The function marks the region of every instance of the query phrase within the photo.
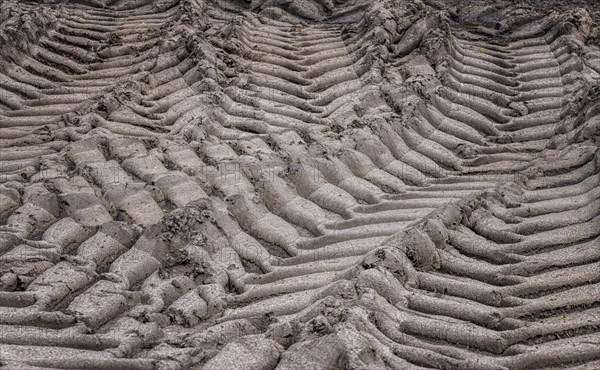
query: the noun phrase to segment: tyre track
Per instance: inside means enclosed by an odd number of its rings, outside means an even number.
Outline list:
[[[98,9],[77,5],[2,71],[2,149],[0,291],[2,366],[21,365],[66,368],[152,368],[223,367],[231,358],[248,357],[248,365],[273,368],[348,366],[456,368],[527,368],[590,363],[597,360],[598,220],[598,151],[593,139],[597,111],[593,102],[593,63],[579,58],[578,33],[555,14],[540,19],[533,30],[519,25],[503,33],[480,26],[476,32],[455,24],[444,37],[447,64],[437,65],[411,49],[429,40],[417,23],[400,37],[395,27],[372,20],[382,5],[374,4],[355,28],[341,22],[318,26],[274,20],[247,12],[239,16],[212,4],[184,3],[143,5],[134,11]],[[333,12],[340,19],[365,11],[361,4]],[[33,5],[24,4],[21,10],[34,13]],[[69,360],[55,361],[60,350]],[[388,49],[405,52],[391,58]]]

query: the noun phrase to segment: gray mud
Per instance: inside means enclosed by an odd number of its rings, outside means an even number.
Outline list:
[[[0,369],[471,369],[600,369],[600,61],[599,6],[591,1],[363,1],[104,0],[23,2],[0,0]]]

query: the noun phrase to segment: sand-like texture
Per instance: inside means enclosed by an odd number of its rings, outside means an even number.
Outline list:
[[[600,28],[600,5],[583,1],[217,0],[114,0],[25,2],[0,0],[0,369],[307,369],[600,369]]]

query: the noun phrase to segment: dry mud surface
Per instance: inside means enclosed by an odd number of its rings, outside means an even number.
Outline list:
[[[0,368],[5,369],[535,369],[600,369],[600,36],[597,24],[599,6],[590,1],[476,1],[210,0],[103,0],[36,3],[0,0]]]

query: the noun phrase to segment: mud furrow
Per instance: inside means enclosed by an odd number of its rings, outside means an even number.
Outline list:
[[[505,7],[466,6],[463,10],[436,2],[338,2],[125,1],[45,4],[2,2],[0,40],[16,39],[0,53],[0,368],[251,369],[404,368],[477,369],[593,368],[598,360],[600,269],[600,153],[598,149],[598,34],[589,12],[581,7],[553,13],[510,4]]]

